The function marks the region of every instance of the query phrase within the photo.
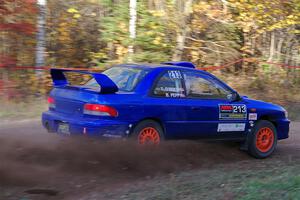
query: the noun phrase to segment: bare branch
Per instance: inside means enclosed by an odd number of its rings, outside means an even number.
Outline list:
[[[197,50],[202,49],[214,52],[219,53],[225,54],[229,54],[231,52],[229,51],[227,52],[214,50],[210,48],[206,47],[190,47],[184,46],[185,49],[190,49]]]
[[[218,42],[209,41],[198,39],[197,39],[190,37],[185,37],[188,39],[196,42],[209,43],[213,44],[214,45],[219,47],[226,48],[226,47],[219,44],[218,43]]]

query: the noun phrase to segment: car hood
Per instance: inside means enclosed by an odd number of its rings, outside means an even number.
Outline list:
[[[247,104],[249,108],[255,108],[261,110],[268,110],[273,111],[284,112],[285,110],[282,106],[275,104],[267,102],[261,101],[262,100],[257,100],[245,97],[243,97],[244,102]]]

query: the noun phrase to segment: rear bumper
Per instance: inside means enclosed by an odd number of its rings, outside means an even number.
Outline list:
[[[276,125],[277,130],[278,140],[285,139],[289,137],[289,127],[290,121],[287,119],[279,119],[281,120],[277,120],[276,123],[277,127]]]
[[[130,123],[128,122],[116,120],[98,119],[93,118],[77,117],[51,111],[47,111],[42,114],[42,122],[43,126],[51,132],[59,133],[58,129],[59,123],[67,123],[69,126],[69,131],[71,135],[84,135],[92,136],[115,137],[126,137],[130,132]]]

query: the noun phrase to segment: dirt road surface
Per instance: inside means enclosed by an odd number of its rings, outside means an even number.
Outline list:
[[[0,199],[6,200],[63,199],[135,199],[127,195],[133,191],[128,189],[134,187],[137,194],[150,191],[144,191],[149,185],[156,190],[160,182],[181,173],[195,171],[213,176],[221,171],[228,172],[251,169],[255,170],[272,168],[276,165],[292,165],[297,166],[300,162],[300,122],[291,123],[290,139],[279,142],[277,150],[271,158],[261,160],[252,158],[245,153],[239,150],[239,145],[233,142],[175,141],[165,143],[156,148],[140,147],[122,140],[108,141],[103,141],[81,137],[63,137],[47,133],[41,126],[39,120],[30,120],[21,122],[10,122],[0,125]],[[232,199],[231,195],[222,195],[219,199]],[[201,176],[204,182],[209,181],[209,177]],[[145,196],[144,199],[152,199]],[[137,195],[136,199],[141,199]]]

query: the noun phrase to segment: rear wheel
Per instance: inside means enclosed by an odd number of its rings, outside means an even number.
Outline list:
[[[138,144],[144,145],[147,144],[151,144],[158,145],[163,139],[163,131],[159,123],[156,122],[152,120],[146,120],[141,122],[134,128],[133,133],[133,138],[137,140]]]
[[[248,153],[253,156],[257,158],[265,158],[271,155],[274,151],[276,147],[277,143],[277,134],[276,129],[272,123],[268,121],[264,120],[258,121],[254,129],[254,130],[248,138]]]

